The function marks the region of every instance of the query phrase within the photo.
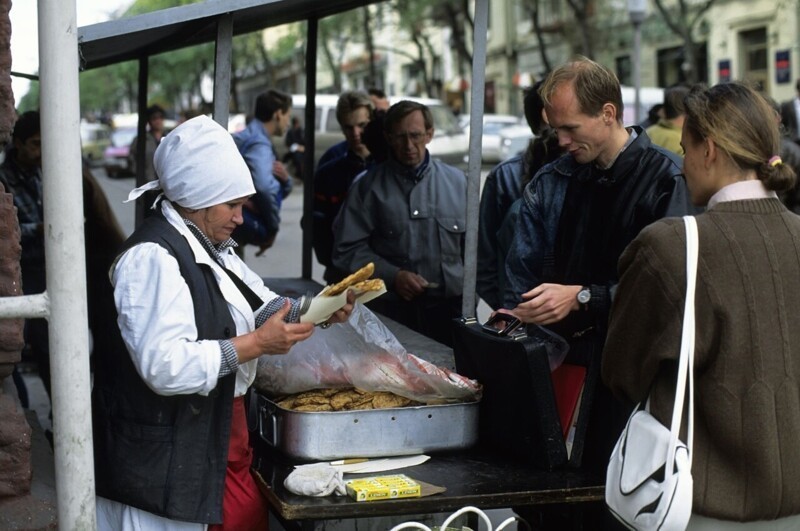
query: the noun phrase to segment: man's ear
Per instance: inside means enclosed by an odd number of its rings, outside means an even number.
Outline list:
[[[617,121],[617,110],[616,106],[609,102],[608,102],[603,105],[602,112],[603,120],[605,125],[611,125]]]

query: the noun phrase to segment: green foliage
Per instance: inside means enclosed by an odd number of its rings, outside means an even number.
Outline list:
[[[17,110],[19,114],[33,110],[38,110],[40,106],[39,100],[40,90],[40,85],[38,81],[32,81],[29,86],[29,90],[21,99],[17,104]]]

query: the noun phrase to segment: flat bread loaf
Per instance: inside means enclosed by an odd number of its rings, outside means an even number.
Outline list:
[[[363,267],[352,274],[346,277],[340,282],[327,287],[319,294],[323,296],[334,296],[339,294],[351,287],[370,278],[374,272],[374,263],[370,262]]]

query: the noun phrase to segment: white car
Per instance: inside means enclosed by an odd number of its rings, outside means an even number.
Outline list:
[[[500,160],[505,160],[518,154],[526,149],[531,140],[534,136],[529,126],[527,125],[518,125],[506,127],[501,130],[499,134],[500,142]]]
[[[483,164],[494,164],[499,162],[505,158],[501,150],[501,140],[500,135],[502,130],[508,127],[514,127],[524,124],[521,118],[512,115],[496,114],[485,114],[483,117],[483,130],[481,142],[481,156]],[[469,135],[469,122],[467,118],[465,132]]]

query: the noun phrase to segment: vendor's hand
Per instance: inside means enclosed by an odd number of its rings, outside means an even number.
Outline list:
[[[310,337],[314,329],[313,323],[288,323],[283,320],[291,308],[288,299],[282,308],[276,312],[260,327],[251,333],[233,338],[232,342],[237,351],[240,364],[256,358],[263,354],[286,354],[294,344]]]
[[[577,294],[583,288],[579,286],[553,284],[544,283],[522,295],[523,300],[511,313],[525,323],[532,323],[540,325],[547,325],[561,321],[571,312],[579,309]]]
[[[394,282],[394,288],[398,295],[407,301],[410,301],[423,293],[428,283],[426,279],[419,275],[410,271],[400,270],[395,277]]]
[[[288,181],[289,175],[283,163],[279,161],[273,161],[272,171],[273,175],[280,181],[284,183]]]
[[[348,290],[347,295],[347,303],[333,314],[322,326],[326,327],[332,324],[346,322],[349,318],[353,309],[355,301],[355,292]]]

